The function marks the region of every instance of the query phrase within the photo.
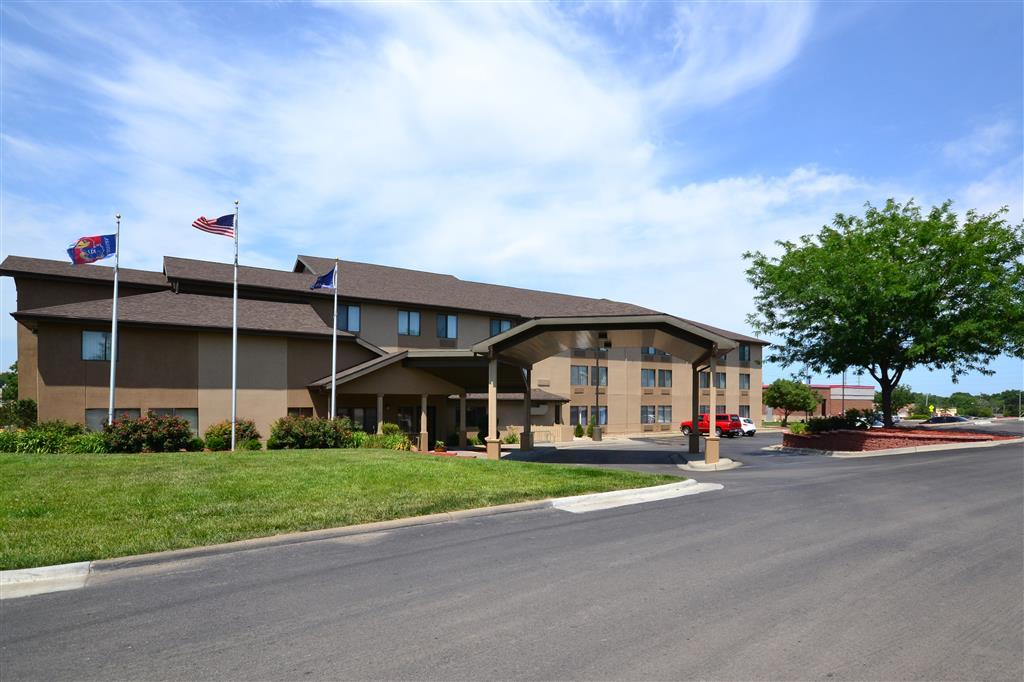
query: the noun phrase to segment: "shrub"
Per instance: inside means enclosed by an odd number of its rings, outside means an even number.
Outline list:
[[[137,419],[115,419],[113,423],[106,425],[103,432],[107,451],[132,453],[141,452],[175,452],[186,449],[193,437],[189,423],[182,418],[170,415],[160,415],[150,412],[144,417]]]
[[[372,448],[407,451],[412,451],[412,443],[404,433],[396,434],[375,434],[371,435],[365,447]]]
[[[237,447],[238,450],[249,451],[260,451],[262,447],[261,441],[257,439],[249,439],[238,442]]]
[[[30,399],[7,401],[0,408],[0,425],[5,426],[12,426],[18,428],[27,428],[35,424],[37,420],[37,405],[35,401]]]
[[[503,437],[502,441],[506,444],[516,444],[520,443],[520,437],[518,433],[514,431],[510,431]]]
[[[12,453],[17,452],[19,432],[13,429],[0,429],[0,452],[7,453]]]
[[[576,423],[574,430],[574,436],[578,438],[582,438],[585,432],[582,424]]]
[[[401,429],[398,424],[387,422],[382,422],[382,435],[397,435],[402,434]]]
[[[588,425],[586,429],[586,436],[592,438],[594,429],[597,425],[597,420],[596,415],[591,415]]]
[[[95,432],[76,435],[67,439],[64,452],[75,454],[97,454],[107,452],[104,434],[99,432]]]
[[[190,452],[199,452],[203,451],[206,446],[202,438],[196,437],[192,437],[189,441],[186,446],[186,450]]]
[[[354,431],[351,435],[351,442],[350,447],[355,448],[366,448],[371,439],[371,435],[363,431]]]
[[[789,430],[791,434],[797,435],[801,435],[807,432],[808,428],[806,423],[797,423],[789,424]]]
[[[481,440],[478,435],[470,435],[467,440],[470,445],[479,446],[484,444],[484,441]]]
[[[323,418],[288,416],[279,419],[272,425],[270,438],[268,442],[268,449],[306,449],[351,447],[357,437],[353,436],[352,423],[349,419],[332,420]]]
[[[205,447],[215,451],[222,451],[230,449],[231,439],[231,422],[226,420],[209,426],[204,435],[205,441]],[[237,419],[236,424],[236,445],[241,449],[241,442],[252,440],[260,440],[261,436],[252,420],[248,419]]]
[[[911,415],[910,419],[919,420],[925,420],[929,419],[932,415],[928,413],[916,413]]]

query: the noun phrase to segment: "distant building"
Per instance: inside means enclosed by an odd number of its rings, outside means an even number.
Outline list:
[[[821,401],[817,409],[811,413],[793,413],[799,416],[836,416],[844,414],[845,410],[855,409],[864,410],[873,408],[875,388],[869,385],[817,384],[808,385],[819,395]],[[765,406],[765,421],[780,421],[783,417],[783,411]],[[765,384],[763,390],[769,387]]]

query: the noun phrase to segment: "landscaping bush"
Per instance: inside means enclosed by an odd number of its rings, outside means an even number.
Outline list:
[[[933,416],[929,413],[915,413],[908,418],[915,420],[926,420]]]
[[[467,441],[470,444],[476,446],[484,445],[484,441],[481,440],[478,435],[469,435]]]
[[[198,437],[191,438],[186,446],[186,450],[190,452],[199,452],[203,451],[205,447],[205,443],[203,439]]]
[[[107,452],[106,440],[103,433],[97,432],[74,435],[67,439],[64,452],[72,454],[98,454]]]
[[[789,432],[795,435],[801,435],[807,432],[808,428],[807,424],[798,422],[789,425]]]
[[[18,428],[27,428],[35,424],[37,419],[37,405],[35,401],[30,399],[14,400],[6,402],[0,407],[0,426],[12,426]]]
[[[270,438],[268,442],[268,449],[306,449],[351,447],[354,442],[352,423],[349,419],[330,420],[325,418],[288,416],[279,419],[272,425]]]
[[[371,438],[371,435],[363,431],[354,431],[351,436],[351,447],[356,448],[364,448],[369,447],[368,444]]]
[[[399,433],[395,434],[374,434],[369,437],[366,447],[371,448],[406,451],[411,451],[413,447],[412,443],[404,433]]]
[[[397,435],[402,434],[402,431],[398,424],[387,422],[382,422],[382,435]]]
[[[13,429],[3,428],[5,429],[0,429],[0,452],[5,453],[13,453],[17,452],[18,441],[19,437],[19,432]]]
[[[171,415],[158,415],[150,411],[146,416],[136,419],[115,419],[113,423],[105,425],[103,432],[107,451],[128,453],[147,452],[174,452],[186,449],[193,437],[188,421]]]
[[[576,423],[574,430],[574,436],[578,438],[582,438],[585,432],[582,424]]]
[[[815,417],[808,420],[806,424],[807,432],[814,434],[845,429],[859,429],[866,428],[866,424],[860,420],[865,419],[871,419],[874,413],[872,410],[865,410],[849,409],[844,416]]]
[[[230,449],[231,441],[231,422],[227,420],[210,425],[204,435],[205,447],[215,451],[224,451]],[[236,424],[236,444],[241,449],[240,444],[245,441],[254,440],[260,441],[261,436],[252,420],[248,419],[237,419]]]
[[[237,442],[237,449],[244,451],[258,451],[262,450],[262,445],[260,440],[256,439],[249,439]]]
[[[586,429],[586,433],[587,437],[592,438],[594,429],[597,425],[597,420],[596,415],[592,415],[589,421],[588,425]]]
[[[502,441],[506,444],[516,444],[520,443],[520,437],[518,433],[514,431],[510,431],[503,437]]]

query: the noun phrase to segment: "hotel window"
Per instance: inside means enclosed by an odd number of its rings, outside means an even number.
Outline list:
[[[750,373],[739,373],[739,386],[740,390],[750,390]]]
[[[490,335],[495,336],[510,329],[512,325],[512,321],[508,319],[490,319]]]
[[[84,417],[86,428],[91,431],[102,431],[104,426],[107,422],[108,411],[107,408],[97,408],[93,409],[86,409]],[[139,419],[141,415],[141,410],[136,408],[115,408],[114,415],[115,420],[130,419]]]
[[[640,418],[641,424],[654,424],[656,419],[655,406],[651,405],[640,405]]]
[[[82,331],[82,360],[93,361],[109,361],[111,353],[111,336],[110,332],[93,331]]]
[[[417,311],[410,311],[398,310],[398,334],[408,336],[420,336],[420,313]]]
[[[654,347],[644,347],[640,349],[642,355],[651,356],[657,356],[666,357],[669,355],[667,352],[657,349]]]
[[[698,414],[708,414],[710,410],[710,406],[705,404],[701,404],[703,405],[699,405]]]
[[[302,417],[309,418],[313,417],[313,407],[289,407],[287,410],[287,415],[293,417]]]
[[[594,367],[594,370],[591,374],[591,385],[598,386],[607,386],[608,377],[607,375],[608,367]]]
[[[669,388],[672,386],[672,370],[658,370],[658,387]]]
[[[356,333],[360,331],[360,306],[356,305],[339,305],[338,311],[337,326],[339,330]]]
[[[159,416],[174,416],[183,419],[188,422],[193,433],[198,433],[198,408],[152,408],[150,411]]]
[[[457,339],[458,335],[457,326],[458,328],[458,320],[457,315],[437,314],[437,337],[441,339]]]
[[[716,414],[726,414],[727,410],[725,405],[716,405]]]
[[[718,359],[719,364],[727,364],[728,353],[725,354],[722,354]]]
[[[591,406],[590,413],[591,417],[596,419],[596,424],[600,426],[607,425],[608,414],[608,410],[607,406]]]
[[[746,418],[750,418],[750,405],[739,405],[738,413],[740,417]]]
[[[660,405],[658,408],[658,414],[657,419],[658,423],[672,423],[672,405]]]
[[[641,369],[641,386],[646,388],[647,387],[654,387],[655,383],[655,369]]]
[[[750,352],[750,344],[746,343],[741,343],[739,346],[739,360],[743,362],[749,362],[751,353]]]
[[[715,384],[717,389],[726,389],[726,374],[723,372],[716,372],[715,377]]]
[[[572,365],[570,369],[571,373],[570,379],[571,381],[571,385],[578,386],[586,386],[589,382],[589,372],[587,366]]]
[[[585,406],[570,406],[570,425],[574,426],[577,425],[587,426],[587,412],[588,408]]]
[[[706,389],[710,388],[710,376],[709,372],[704,371],[699,374],[699,388]]]

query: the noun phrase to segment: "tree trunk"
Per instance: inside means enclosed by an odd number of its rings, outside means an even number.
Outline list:
[[[783,420],[782,418],[781,426],[784,427],[787,425],[788,419],[790,412],[784,410]]]
[[[888,428],[893,426],[892,417],[892,393],[894,386],[891,382],[883,380],[879,382],[881,391],[883,420],[884,426]]]

